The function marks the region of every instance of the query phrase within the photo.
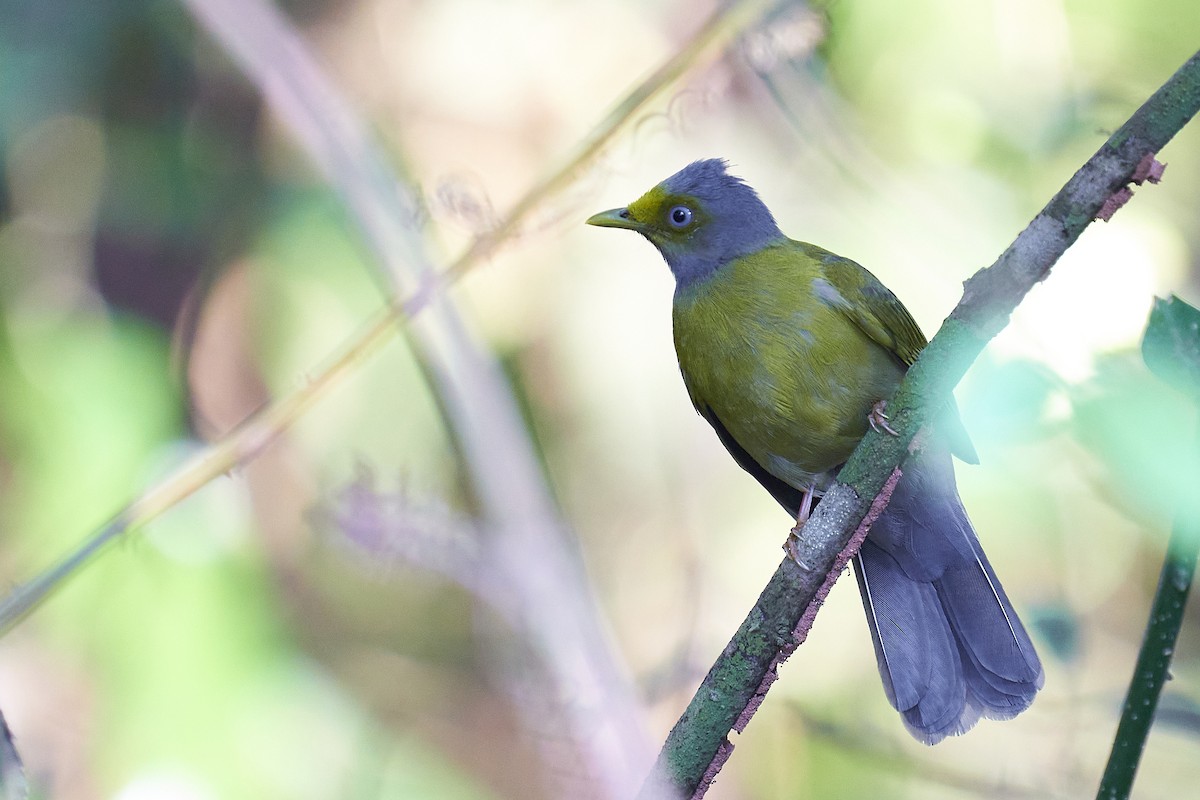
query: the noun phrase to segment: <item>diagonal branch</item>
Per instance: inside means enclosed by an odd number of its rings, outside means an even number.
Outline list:
[[[665,797],[701,797],[733,749],[727,737],[730,730],[742,731],[775,678],[777,668],[804,639],[825,596],[863,540],[871,522],[886,506],[906,455],[919,447],[918,431],[931,419],[931,409],[950,393],[988,341],[1006,325],[1012,311],[1102,210],[1109,216],[1116,206],[1108,198],[1128,199],[1128,184],[1158,177],[1154,156],[1200,109],[1200,55],[1194,54],[1075,174],[990,268],[979,271],[965,283],[963,298],[916,361],[888,406],[898,437],[869,432],[840,473],[838,482],[824,497],[802,532],[797,562],[785,558],[673,728],[639,797],[646,799]]]

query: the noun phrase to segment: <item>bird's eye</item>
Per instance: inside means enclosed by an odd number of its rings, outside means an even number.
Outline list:
[[[672,208],[668,215],[668,219],[671,225],[677,229],[681,229],[685,227],[692,221],[693,213],[691,209],[685,206],[681,205]]]

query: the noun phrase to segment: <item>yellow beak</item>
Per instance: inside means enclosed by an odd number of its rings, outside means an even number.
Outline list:
[[[632,217],[627,208],[618,208],[601,212],[592,216],[586,220],[586,224],[603,227],[627,229],[641,232],[645,227]]]

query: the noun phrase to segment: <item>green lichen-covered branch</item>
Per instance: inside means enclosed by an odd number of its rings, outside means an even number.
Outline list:
[[[669,797],[701,797],[733,749],[728,737],[730,730],[742,731],[774,680],[777,667],[803,640],[824,597],[860,545],[872,520],[885,508],[905,456],[920,445],[919,432],[929,419],[935,400],[949,394],[988,341],[1006,325],[1012,311],[1094,219],[1107,218],[1129,198],[1129,183],[1155,182],[1162,171],[1154,156],[1200,109],[1200,55],[1194,54],[1077,172],[994,263],[967,281],[962,299],[911,369],[888,407],[896,437],[869,432],[840,473],[839,481],[824,497],[800,536],[797,561],[784,560],[672,729],[639,796],[645,799]]]

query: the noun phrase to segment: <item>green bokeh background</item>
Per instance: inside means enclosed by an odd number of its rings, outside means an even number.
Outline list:
[[[1200,45],[1195,0],[958,3],[845,0],[820,7],[784,2],[719,57],[704,59],[638,118],[568,190],[547,199],[515,239],[454,286],[453,299],[507,370],[619,651],[644,700],[653,739],[660,740],[776,565],[789,523],[690,410],[670,350],[669,274],[644,241],[581,226],[588,214],[627,202],[692,159],[722,154],[764,196],[787,232],[861,261],[893,289],[931,335],[973,271],[990,263],[1098,144]],[[32,4],[0,0],[0,575],[9,587],[29,579],[162,476],[266,402],[298,384],[381,303],[371,255],[348,214],[250,84],[180,4],[156,0]],[[479,606],[466,591],[347,538],[327,513],[342,487],[368,472],[378,488],[467,518],[471,511],[444,425],[414,358],[399,339],[360,367],[256,460],[231,472],[122,541],[0,642],[0,702],[39,796],[61,798],[548,798],[538,748],[496,682]],[[958,397],[984,463],[958,470],[963,497],[1012,599],[1036,628],[1048,687],[1027,715],[927,749],[908,739],[881,692],[856,592],[839,585],[708,797],[1090,797],[1106,756],[1175,506],[1196,484],[1184,470],[1196,410],[1142,366],[1136,347],[1155,293],[1200,301],[1200,125],[1192,124],[1160,156],[1168,170],[1108,223],[1091,227],[963,381]],[[556,166],[630,88],[678,48],[713,9],[684,2],[306,0],[281,4],[334,80],[423,194],[431,249],[449,260]],[[1191,612],[1138,784],[1141,797],[1182,797],[1193,789],[1200,722],[1200,638]]]

